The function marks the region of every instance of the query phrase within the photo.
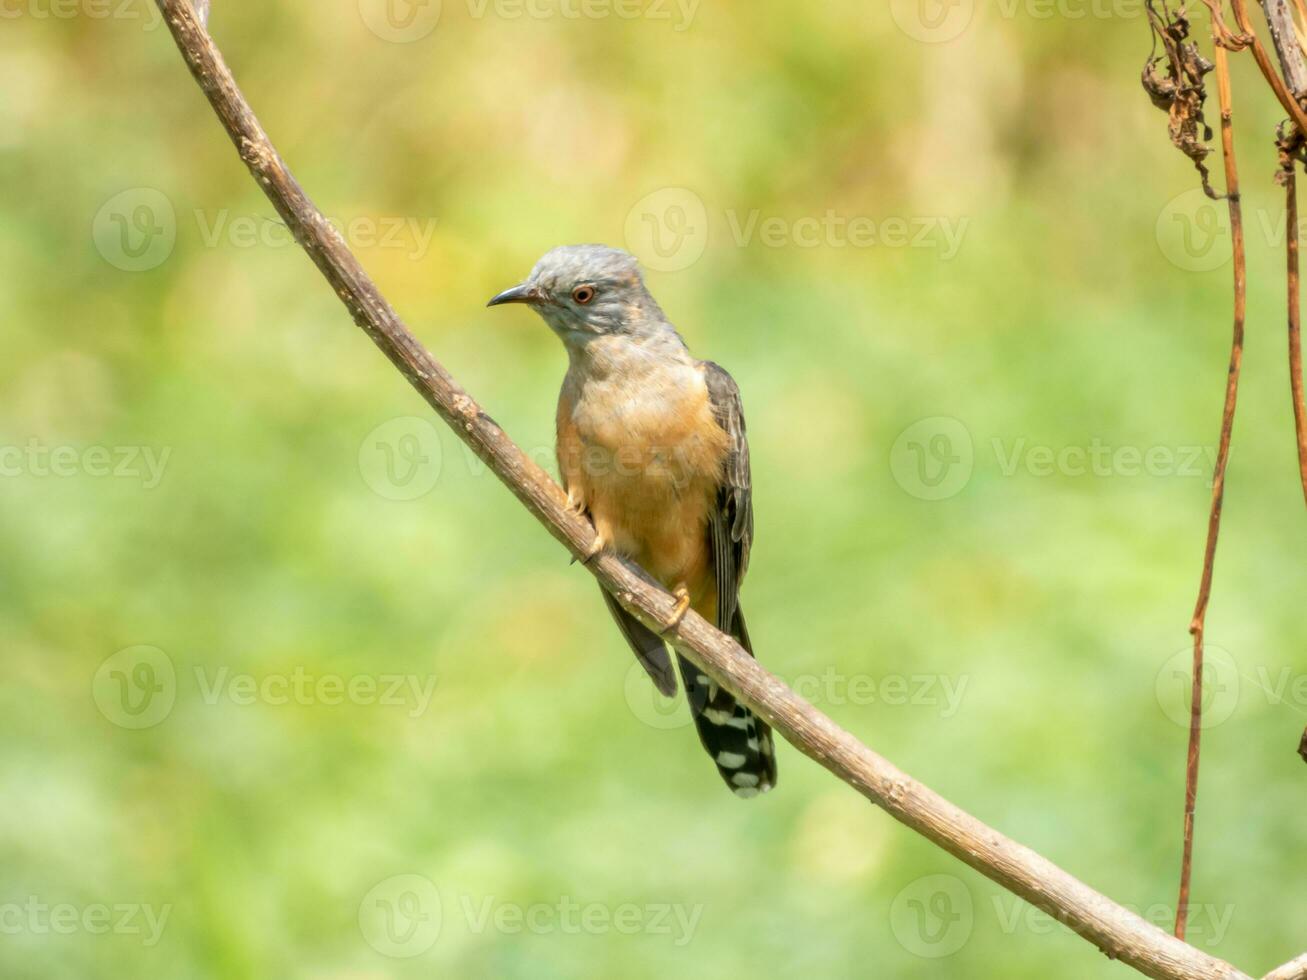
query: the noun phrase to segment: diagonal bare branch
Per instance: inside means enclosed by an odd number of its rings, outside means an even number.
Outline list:
[[[1304,954],[1265,975],[1261,980],[1307,980],[1307,954]]]
[[[790,743],[904,824],[1015,894],[1057,918],[1107,954],[1147,976],[1169,980],[1250,980],[1243,972],[1175,938],[1097,892],[1036,853],[988,827],[874,753],[765,670],[733,640],[691,611],[668,635],[678,649],[770,722]],[[577,558],[589,553],[594,529],[568,507],[562,490],[541,468],[529,459],[410,333],[333,228],[291,175],[236,85],[221,56],[187,0],[155,0],[187,64],[257,182],[362,329],[436,411],[534,515]],[[663,629],[675,609],[675,599],[631,563],[605,553],[586,566],[623,606],[652,628]]]

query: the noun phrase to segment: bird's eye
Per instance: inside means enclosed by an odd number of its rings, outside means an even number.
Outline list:
[[[594,298],[596,294],[594,287],[587,285],[583,285],[575,288],[572,293],[572,299],[577,303],[581,305],[588,305]]]

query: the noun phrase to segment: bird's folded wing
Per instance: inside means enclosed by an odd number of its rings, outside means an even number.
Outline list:
[[[750,461],[742,403],[738,386],[726,370],[709,360],[703,363],[710,403],[717,423],[726,432],[729,442],[721,481],[709,520],[709,531],[717,583],[717,627],[725,631],[730,630],[738,604],[738,593],[746,571],[753,537],[753,522]]]

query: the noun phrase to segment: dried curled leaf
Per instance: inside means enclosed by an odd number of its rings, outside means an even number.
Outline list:
[[[1168,130],[1172,143],[1193,162],[1200,175],[1204,191],[1214,200],[1220,196],[1212,189],[1204,160],[1211,151],[1212,130],[1205,122],[1203,111],[1206,95],[1204,77],[1215,68],[1200,52],[1196,43],[1189,40],[1190,24],[1183,5],[1173,12],[1162,0],[1160,10],[1153,0],[1147,0],[1146,7],[1154,37],[1153,52],[1146,61],[1141,76],[1141,83],[1154,105],[1168,113]],[[1156,53],[1159,41],[1163,50],[1160,55]]]

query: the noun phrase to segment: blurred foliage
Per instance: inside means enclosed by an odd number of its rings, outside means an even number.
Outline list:
[[[745,805],[725,792],[682,715],[651,702],[589,579],[449,433],[423,428],[426,408],[354,327],[244,171],[149,5],[20,2],[0,22],[0,591],[5,677],[0,687],[0,976],[15,977],[313,978],[706,976],[1113,977],[1129,972],[885,816],[784,746],[778,792]],[[383,39],[375,2],[217,3],[210,24],[244,90],[304,186],[351,234],[365,264],[423,341],[521,444],[548,461],[562,349],[528,312],[482,309],[553,244],[595,240],[638,248],[639,201],[687,188],[707,219],[703,255],[647,279],[696,352],[729,366],[746,396],[759,530],[744,600],[760,657],[871,746],[957,803],[1121,901],[1167,923],[1178,871],[1184,747],[1182,658],[1205,530],[1210,463],[1185,467],[1185,448],[1214,445],[1228,348],[1229,267],[1192,236],[1220,232],[1137,80],[1149,40],[1140,9],[1126,2],[952,4],[970,15],[955,38],[914,39],[914,6],[705,1],[632,18],[447,0],[435,30],[405,44]],[[1272,104],[1247,56],[1234,58],[1250,250],[1249,340],[1208,639],[1228,654],[1204,743],[1191,940],[1256,974],[1302,950],[1295,910],[1307,902],[1307,772],[1293,751],[1307,714],[1301,602],[1307,522],[1297,482],[1284,347]],[[789,231],[839,217],[965,223],[956,256],[941,249],[741,235],[751,215]],[[277,699],[265,682],[295,678],[435,680],[430,703]],[[104,700],[138,675],[140,646],[151,647],[172,710],[142,729]],[[96,904],[169,910],[160,937],[84,925]],[[911,469],[964,464],[965,446],[931,428],[941,418],[960,422],[974,465],[942,500]],[[376,453],[431,467],[430,491],[406,501]],[[176,233],[171,251],[138,272],[119,246],[159,228]],[[386,955],[385,909],[412,916],[416,939]],[[90,448],[136,447],[122,475],[103,475]],[[33,902],[72,907],[82,926],[44,929]],[[1097,475],[1063,448],[1128,450]],[[1137,473],[1130,452],[1172,451],[1172,465]],[[236,696],[240,674],[266,686],[253,699]],[[170,214],[138,209],[152,192]],[[573,929],[569,901],[591,917]]]

